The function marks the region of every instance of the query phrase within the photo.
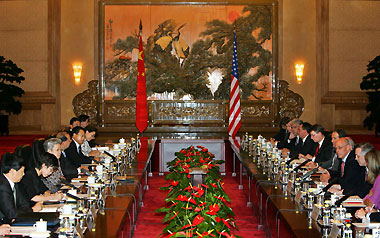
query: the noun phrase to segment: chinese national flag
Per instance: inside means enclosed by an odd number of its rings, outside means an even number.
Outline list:
[[[138,65],[137,87],[136,106],[136,126],[141,133],[147,128],[148,122],[147,103],[146,84],[145,71],[144,56],[143,52],[142,33],[142,28],[141,19],[140,21],[140,31],[139,42]]]

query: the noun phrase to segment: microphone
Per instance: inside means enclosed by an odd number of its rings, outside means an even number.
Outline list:
[[[69,193],[66,193],[66,196],[71,198],[75,200],[83,200],[83,199]]]
[[[62,183],[76,190],[79,190],[77,187],[70,183],[66,180],[62,178],[59,179],[61,182]]]
[[[81,167],[81,172],[86,175],[89,176],[94,176],[97,180],[98,178],[98,176],[97,175],[92,173],[86,169],[82,168]]]
[[[349,192],[337,201],[335,203],[336,206],[339,206],[347,199],[355,192],[351,191]]]
[[[320,193],[323,192],[327,192],[327,190],[333,186],[335,183],[336,185],[336,183],[338,179],[339,178],[336,177],[332,178],[329,184],[324,187]]]
[[[96,160],[92,157],[90,155],[89,159],[95,163],[98,164],[102,164],[102,163]]]
[[[317,168],[319,167],[315,168],[312,170],[308,172],[300,178],[302,179],[300,180],[304,180],[308,178],[315,172],[319,169]]]
[[[298,158],[296,157],[294,157],[292,158],[286,162],[286,165],[288,165],[294,160]]]
[[[86,169],[82,168],[80,169],[82,173],[88,176],[93,176],[93,174],[89,171]]]
[[[117,161],[117,158],[108,152],[106,151],[104,151],[104,155],[105,154],[109,156],[114,160],[112,161]]]
[[[310,161],[312,161],[308,159],[306,160],[295,168],[294,171],[298,171],[299,169],[305,165]]]

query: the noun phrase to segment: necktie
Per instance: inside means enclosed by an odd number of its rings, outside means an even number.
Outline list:
[[[344,169],[345,163],[342,159],[341,166],[341,177],[343,177],[344,173]]]
[[[78,153],[81,154],[82,154],[81,144],[80,146],[79,144],[78,149]]]
[[[299,142],[299,146],[302,147],[303,147],[304,142],[303,142],[302,138]]]
[[[17,206],[16,203],[17,205],[16,198],[16,189],[14,186],[12,190],[13,194],[15,207],[17,207]]]
[[[317,155],[319,150],[320,144],[318,143],[315,153],[315,158],[316,156]]]

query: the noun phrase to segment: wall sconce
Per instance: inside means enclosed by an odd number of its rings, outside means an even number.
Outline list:
[[[297,83],[300,84],[302,83],[303,72],[304,68],[304,64],[296,64],[295,67],[296,73]]]
[[[73,69],[74,73],[75,83],[78,84],[80,83],[81,74],[82,70],[82,65],[76,64],[74,66],[73,64]]]

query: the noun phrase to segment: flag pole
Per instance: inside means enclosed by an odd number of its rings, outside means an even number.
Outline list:
[[[238,71],[237,49],[236,38],[236,23],[235,21],[233,35],[234,33],[233,44],[233,57],[232,61],[231,84],[230,92],[229,113],[229,124],[228,133],[230,137],[235,137],[241,126],[241,114],[240,97],[240,93]]]
[[[142,35],[142,22],[140,18],[139,31],[139,45],[138,58],[137,83],[136,106],[136,126],[140,133],[143,133],[147,127],[148,123],[147,102],[146,86],[145,67],[143,50]]]

